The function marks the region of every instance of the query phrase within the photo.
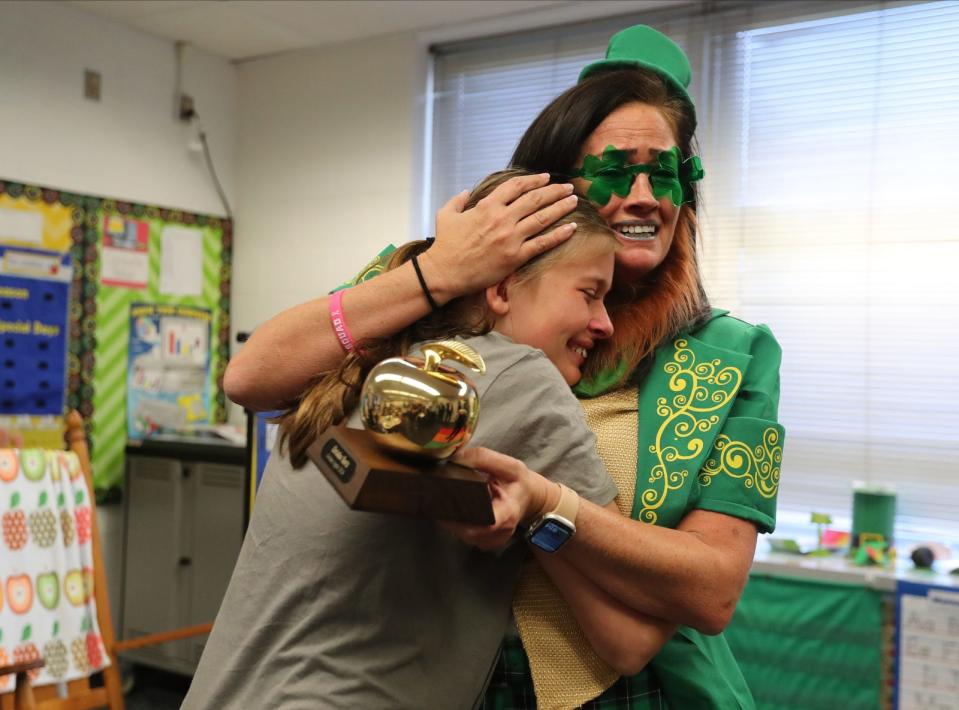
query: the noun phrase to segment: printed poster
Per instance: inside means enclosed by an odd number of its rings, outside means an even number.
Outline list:
[[[54,200],[49,203],[38,195],[34,196],[20,194],[22,189],[15,198],[10,194],[11,183],[6,183],[6,192],[0,187],[0,243],[30,248],[34,248],[63,253],[69,251],[72,245],[71,231],[74,226],[73,207]]]
[[[104,215],[103,220],[103,246],[101,258],[101,283],[106,286],[136,289],[147,289],[149,273],[148,247],[149,235],[149,225],[145,222],[118,215]]]
[[[59,417],[63,414],[66,389],[66,365],[70,287],[72,272],[70,254],[0,245],[0,415],[35,415]]]
[[[127,404],[128,438],[141,439],[155,432],[185,432],[198,425],[211,423],[210,360],[210,335],[212,315],[210,310],[188,306],[133,303],[130,312],[130,336],[128,362]]]

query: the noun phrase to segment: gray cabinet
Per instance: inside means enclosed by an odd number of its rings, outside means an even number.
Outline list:
[[[147,442],[137,447],[128,447],[125,492],[124,570],[121,615],[122,638],[171,630],[214,620],[237,559],[244,532],[244,449],[221,445],[189,446],[172,442]],[[207,637],[201,636],[124,653],[129,660],[181,673],[193,674]]]

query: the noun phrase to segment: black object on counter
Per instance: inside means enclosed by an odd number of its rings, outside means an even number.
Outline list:
[[[910,557],[916,567],[922,569],[929,569],[931,568],[935,558],[933,551],[929,547],[921,546],[913,550]]]

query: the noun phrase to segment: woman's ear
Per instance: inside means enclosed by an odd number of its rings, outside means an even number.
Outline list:
[[[514,280],[514,276],[510,275],[505,279],[494,285],[487,287],[485,294],[488,307],[494,316],[498,318],[505,316],[509,313],[509,292]]]

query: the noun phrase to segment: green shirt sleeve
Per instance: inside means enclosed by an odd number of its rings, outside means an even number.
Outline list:
[[[373,278],[381,273],[385,270],[391,255],[396,249],[395,245],[389,244],[360,271],[356,276],[340,285],[330,291],[332,293],[352,287],[362,282]]]
[[[781,349],[768,327],[762,325],[752,326],[730,317],[722,317],[714,320],[716,327],[703,338],[720,337],[726,346],[752,356],[736,398],[710,453],[698,474],[699,495],[694,507],[734,516],[754,522],[761,532],[771,532],[775,529],[776,505],[782,459],[784,429],[777,421],[780,383],[779,376]]]

